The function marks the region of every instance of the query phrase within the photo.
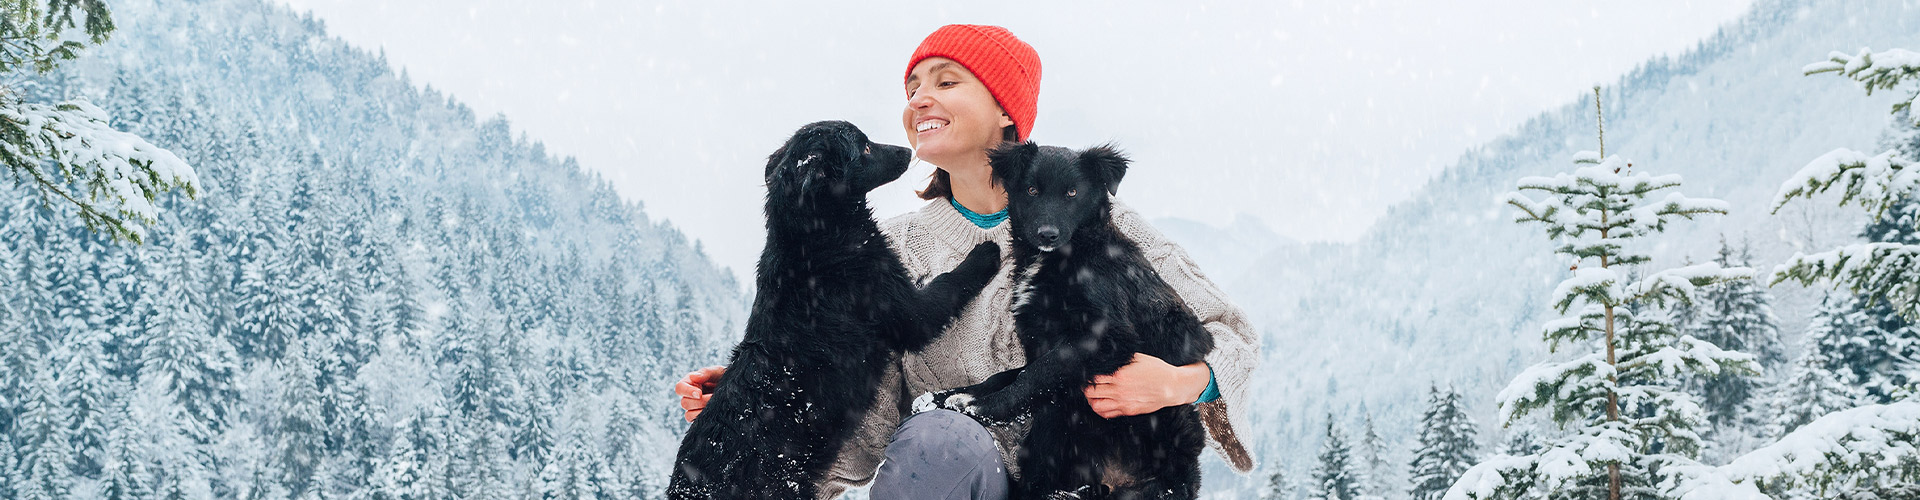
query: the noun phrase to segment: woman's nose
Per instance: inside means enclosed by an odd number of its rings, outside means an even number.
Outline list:
[[[933,101],[926,93],[916,93],[914,96],[910,97],[907,104],[910,109],[923,109],[929,107]]]

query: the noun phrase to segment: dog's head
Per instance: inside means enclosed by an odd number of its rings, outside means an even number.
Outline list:
[[[1129,162],[1125,155],[1109,144],[1078,151],[1050,146],[1039,146],[1028,142],[1004,145],[989,154],[994,179],[1008,190],[1009,216],[1014,238],[1043,251],[1051,251],[1071,241],[1074,231],[1090,224],[1105,224],[1109,216],[1110,200],[1127,169]]]
[[[805,125],[769,157],[764,174],[770,200],[783,204],[812,205],[864,200],[866,194],[874,188],[897,179],[909,167],[912,151],[903,147],[874,143],[854,125],[843,121],[823,121]]]

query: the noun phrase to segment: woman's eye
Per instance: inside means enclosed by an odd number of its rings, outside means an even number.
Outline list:
[[[1031,196],[1036,196],[1039,194],[1039,190],[1035,187],[1030,187],[1028,190],[1028,194]]]
[[[949,81],[944,81],[939,83],[939,86],[944,87],[955,85],[959,82]]]
[[[1075,197],[1077,194],[1077,189],[1069,189],[1066,194],[1067,197]]]

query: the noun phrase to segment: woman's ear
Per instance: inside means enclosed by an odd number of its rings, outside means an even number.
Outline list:
[[[1011,119],[1009,115],[1003,111],[1000,113],[999,128],[1004,128],[1015,124]]]
[[[1116,194],[1118,185],[1124,176],[1130,162],[1126,155],[1111,144],[1104,144],[1089,149],[1081,153],[1078,159],[1084,171],[1093,173],[1106,187],[1109,194]]]
[[[1014,143],[1010,142],[1004,142],[998,147],[992,150],[988,154],[994,182],[1002,186],[1007,186],[1009,181],[1021,178],[1031,164],[1039,146],[1031,142]]]

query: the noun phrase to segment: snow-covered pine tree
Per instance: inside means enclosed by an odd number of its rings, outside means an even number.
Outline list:
[[[418,417],[402,421],[387,448],[388,453],[376,468],[373,479],[371,497],[380,500],[413,500],[423,498],[418,491],[424,486],[422,477],[425,467],[425,455],[414,445],[413,436],[421,430]]]
[[[307,493],[319,463],[325,453],[324,428],[319,390],[316,385],[317,371],[309,357],[318,349],[309,348],[305,342],[298,340],[289,345],[280,365],[281,380],[279,384],[277,414],[274,419],[271,437],[273,451],[270,460],[282,483],[294,498],[298,498]]]
[[[210,500],[214,498],[208,466],[211,462],[194,434],[204,431],[194,428],[198,423],[167,395],[157,391],[158,384],[150,384],[135,390],[139,394],[141,408],[135,413],[137,421],[150,423],[151,427],[144,432],[151,437],[150,445],[153,474],[156,480],[152,497],[170,500]]]
[[[1860,390],[1863,404],[1893,402],[1895,393],[1920,379],[1920,325],[1904,316],[1888,301],[1843,290],[1828,297],[1823,314],[1810,334],[1808,347],[1821,350],[1820,362],[1842,383]],[[1909,194],[1862,227],[1860,235],[1868,244],[1902,245],[1906,248],[1920,248],[1920,198]],[[1920,159],[1920,136],[1912,133],[1915,128],[1896,116],[1891,127],[1894,150],[1901,158]]]
[[[193,168],[172,153],[138,136],[114,129],[106,112],[83,99],[52,104],[28,102],[20,88],[0,88],[0,160],[17,179],[35,187],[42,203],[60,202],[74,206],[89,229],[104,230],[116,238],[140,242],[145,235],[144,224],[155,224],[158,212],[153,203],[159,193],[177,188],[196,196],[199,181]],[[0,73],[13,79],[29,71],[50,72],[60,61],[74,59],[86,43],[103,44],[115,28],[105,1],[23,0],[0,4]]]
[[[1297,488],[1292,479],[1287,473],[1285,464],[1277,460],[1268,465],[1267,481],[1260,494],[1260,500],[1291,500],[1295,497]]]
[[[1836,331],[1850,328],[1854,311],[1846,306],[1853,301],[1829,293],[1810,322],[1809,330],[1803,339],[1800,357],[1794,362],[1781,382],[1770,389],[1766,414],[1769,418],[1764,435],[1770,439],[1777,439],[1823,415],[1855,406],[1864,395],[1858,386],[1845,385],[1830,367],[1825,339],[1836,335]]]
[[[1908,237],[1920,223],[1907,209],[1920,185],[1920,117],[1913,104],[1920,101],[1920,89],[1914,89],[1893,107],[1892,149],[1874,156],[1841,147],[1813,160],[1783,184],[1773,203],[1776,214],[1788,202],[1837,188],[1843,194],[1839,204],[1857,203],[1875,218],[1866,233],[1867,241],[1811,255],[1798,254],[1774,270],[1773,282],[1796,281],[1806,285],[1827,281],[1846,285],[1853,298],[1905,317],[1903,323],[1920,317],[1920,241]],[[1733,460],[1725,466],[1687,471],[1679,489],[1703,498],[1751,498],[1766,493],[1827,496],[1886,491],[1912,491],[1920,476],[1920,401],[1911,399],[1911,386],[1888,391],[1882,402],[1834,412],[1805,423],[1775,442]],[[1862,308],[1828,301],[1815,323],[1807,363],[1861,367],[1848,354],[1878,355],[1905,362],[1881,364],[1865,373],[1889,373],[1899,377],[1912,377],[1915,335],[1902,324],[1891,329],[1881,320],[1893,315],[1857,314]],[[1857,54],[1831,53],[1828,60],[1807,65],[1802,71],[1809,75],[1832,72],[1860,82],[1869,94],[1876,90],[1894,90],[1920,78],[1920,53],[1897,49],[1877,53],[1864,48]],[[1813,409],[1783,412],[1778,428],[1787,428]],[[1849,378],[1845,370],[1830,370],[1841,379]],[[1812,377],[1822,376],[1818,370],[1805,370]],[[1824,386],[1826,382],[1815,380],[1809,385]]]
[[[82,328],[72,331],[65,346],[55,358],[61,361],[59,381],[63,398],[62,404],[70,413],[68,425],[75,463],[76,475],[93,478],[99,474],[109,428],[105,423],[117,381],[108,372],[110,362],[103,349],[108,333],[91,328]]]
[[[67,425],[68,413],[54,375],[54,365],[43,361],[35,370],[35,377],[24,401],[14,437],[19,440],[21,454],[15,475],[17,498],[21,500],[66,500],[71,493],[74,480],[72,473],[73,457]]]
[[[142,424],[134,420],[128,402],[123,398],[112,402],[106,415],[108,431],[105,448],[101,461],[102,470],[100,489],[102,500],[141,500],[152,498],[155,479],[148,466],[147,440]],[[123,387],[113,393],[130,395]]]
[[[1912,285],[1920,282],[1920,244],[1894,241],[1868,241],[1809,255],[1797,254],[1775,270],[1772,282],[1796,281],[1806,285],[1829,281],[1845,285],[1855,293],[1888,303],[1907,318],[1920,318],[1920,288]],[[1842,194],[1840,205],[1857,204],[1878,219],[1887,215],[1920,186],[1920,159],[1913,151],[1898,147],[1875,155],[1840,147],[1815,159],[1783,183],[1774,203],[1775,214],[1787,203],[1798,198],[1810,199],[1822,192],[1838,189]],[[1894,90],[1911,80],[1920,80],[1920,54],[1899,48],[1877,53],[1864,48],[1854,56],[1834,51],[1827,60],[1807,65],[1802,71],[1809,75],[1831,72],[1858,81],[1870,95],[1874,90]],[[1896,146],[1910,144],[1920,128],[1920,115],[1912,104],[1920,101],[1920,89],[1913,89],[1892,108],[1897,121],[1907,126],[1894,128]]]
[[[1676,490],[1687,499],[1774,498],[1913,498],[1909,496],[1878,496],[1878,492],[1912,492],[1920,482],[1920,431],[1920,401],[1910,399],[1888,404],[1867,405],[1823,415],[1775,441],[1718,467],[1691,467],[1680,472]]]
[[[1675,314],[1675,325],[1681,332],[1728,350],[1751,354],[1756,357],[1756,370],[1763,374],[1773,374],[1785,364],[1785,355],[1778,331],[1778,320],[1772,311],[1770,294],[1751,280],[1738,280],[1702,291],[1697,302],[1675,305]],[[1719,460],[1730,458],[1728,453],[1742,451],[1755,445],[1751,441],[1760,436],[1765,419],[1757,407],[1765,404],[1756,398],[1766,387],[1766,379],[1739,373],[1723,372],[1692,377],[1687,391],[1699,394],[1711,426],[1708,456]],[[1724,268],[1745,268],[1753,264],[1749,244],[1737,250],[1722,237],[1720,247],[1713,261]],[[1689,322],[1680,316],[1692,316]]]
[[[1904,316],[1886,301],[1842,290],[1829,295],[1827,306],[1833,311],[1822,311],[1814,329],[1809,331],[1808,347],[1822,351],[1819,357],[1825,370],[1836,376],[1841,383],[1857,390],[1856,399],[1862,403],[1888,403],[1895,400],[1895,394],[1920,379],[1920,325]],[[1871,221],[1862,229],[1861,235],[1868,243],[1885,243],[1920,246],[1920,198],[1909,196],[1881,217]],[[1896,127],[1905,126],[1896,121]]]
[[[1310,474],[1312,482],[1310,493],[1315,499],[1336,500],[1356,500],[1362,495],[1359,473],[1353,460],[1351,447],[1347,442],[1343,433],[1339,431],[1334,422],[1333,416],[1329,413],[1326,433],[1317,462]]]
[[[191,271],[195,268],[185,256],[167,256],[172,251],[156,249],[145,253],[147,276],[136,309],[146,322],[138,343],[141,350],[137,375],[141,384],[152,385],[155,393],[167,395],[190,419],[180,427],[197,441],[205,442],[224,425],[229,408],[235,397],[232,383],[236,360],[232,349],[225,339],[212,335],[199,301],[200,278]]]
[[[1695,429],[1705,423],[1695,396],[1679,389],[1684,375],[1749,371],[1753,356],[1723,350],[1708,342],[1678,333],[1659,311],[1669,303],[1694,301],[1698,288],[1751,277],[1751,269],[1725,269],[1714,263],[1654,271],[1634,281],[1629,272],[1652,261],[1635,246],[1664,231],[1672,220],[1726,212],[1725,201],[1690,198],[1674,191],[1656,199],[1655,193],[1682,185],[1678,175],[1652,176],[1617,156],[1604,156],[1604,125],[1601,126],[1601,151],[1575,154],[1575,173],[1521,179],[1518,191],[1498,199],[1521,210],[1517,223],[1543,223],[1547,236],[1562,243],[1556,251],[1574,261],[1573,275],[1558,285],[1550,298],[1556,312],[1578,311],[1578,315],[1547,321],[1541,332],[1554,358],[1524,370],[1498,396],[1501,420],[1508,423],[1542,410],[1567,432],[1549,442],[1541,453],[1519,456],[1496,456],[1469,469],[1446,495],[1448,499],[1515,497],[1531,490],[1587,498],[1658,497],[1655,477],[1693,464],[1700,447]],[[1531,199],[1523,191],[1543,191],[1544,199]],[[1595,88],[1595,110],[1600,110],[1599,87]]]
[[[1461,393],[1450,387],[1444,392],[1431,385],[1428,403],[1423,415],[1418,448],[1410,465],[1410,475],[1412,479],[1412,497],[1416,500],[1439,500],[1466,470],[1477,462],[1478,445],[1476,425],[1464,409]]]
[[[542,500],[591,500],[603,498],[603,491],[609,482],[603,453],[593,437],[593,433],[585,419],[574,418],[572,427],[566,431],[564,444],[555,450],[555,454],[540,473],[541,495]],[[582,411],[569,411],[571,417],[585,416]]]
[[[1859,317],[1858,327],[1849,336],[1831,336],[1825,340],[1831,368],[1849,375],[1847,382],[1865,389],[1866,403],[1889,403],[1896,400],[1901,392],[1919,389],[1920,379],[1920,319],[1902,315],[1896,307],[1884,300],[1875,300],[1870,296],[1850,295],[1849,306]],[[1885,214],[1867,223],[1860,234],[1869,243],[1896,243],[1920,249],[1920,191],[1910,194]],[[1905,140],[1895,146],[1909,160],[1920,161],[1920,127],[1912,126],[1896,117],[1894,127],[1900,130],[1892,135]]]
[[[1388,463],[1385,458],[1386,444],[1377,431],[1370,412],[1363,411],[1363,430],[1360,444],[1362,476],[1360,480],[1363,494],[1373,497],[1384,497],[1390,493]]]

